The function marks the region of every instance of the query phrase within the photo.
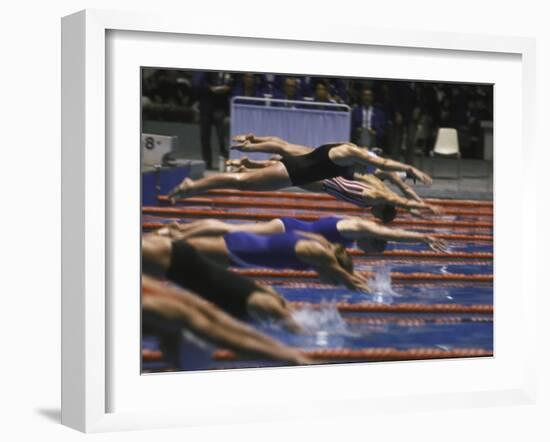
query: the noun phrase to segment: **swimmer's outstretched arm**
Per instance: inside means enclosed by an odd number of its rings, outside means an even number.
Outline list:
[[[367,235],[369,236],[394,242],[413,243],[424,243],[434,251],[447,253],[448,251],[446,242],[441,239],[428,235],[422,233],[409,231],[402,229],[392,228],[384,226],[368,220],[358,219],[353,219],[352,222],[359,237]]]
[[[382,170],[408,172],[425,184],[431,184],[432,180],[427,174],[412,166],[393,160],[376,156],[369,155],[367,150],[353,145],[349,148],[349,152],[361,165],[373,165]]]
[[[427,203],[423,201],[419,201],[398,196],[398,195],[388,190],[381,198],[387,203],[406,209],[410,211],[416,209],[426,210],[430,212],[435,215],[441,215],[443,212],[443,210],[437,206],[432,205]]]
[[[386,178],[391,182],[398,187],[405,197],[419,201],[422,201],[422,199],[412,188],[412,187],[405,183],[396,173],[379,170],[377,170],[374,175],[381,179]]]
[[[220,309],[190,293],[171,287],[166,286],[160,282],[145,276],[142,279],[142,308],[162,316],[168,322],[176,323],[182,328],[187,329],[214,344],[225,347],[247,357],[257,357],[289,362],[297,365],[310,364],[310,360],[295,349],[287,346],[265,335],[224,313]]]

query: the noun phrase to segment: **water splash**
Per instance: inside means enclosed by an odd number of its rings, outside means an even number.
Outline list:
[[[451,292],[448,288],[442,287],[420,286],[415,294],[418,298],[435,301],[444,299],[453,300],[453,296],[451,296]]]
[[[319,333],[327,337],[330,335],[345,335],[349,336],[354,335],[350,330],[348,325],[341,315],[334,301],[329,302],[323,299],[318,308],[310,307],[305,307],[293,312],[292,316],[294,320],[306,333],[310,334]]]
[[[373,267],[372,272],[373,276],[368,281],[371,291],[372,296],[373,294],[375,302],[391,302],[393,297],[401,297],[401,295],[393,290],[391,276],[391,266],[382,266],[378,267]]]

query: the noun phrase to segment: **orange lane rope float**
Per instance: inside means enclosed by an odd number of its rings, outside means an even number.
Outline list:
[[[391,324],[408,327],[420,327],[428,325],[444,325],[466,323],[488,323],[493,322],[493,318],[485,316],[471,316],[467,317],[455,316],[419,317],[370,317],[344,316],[345,321],[350,324],[374,326]]]
[[[307,279],[280,279],[275,278],[271,279],[267,278],[261,278],[261,284],[275,286],[282,289],[311,289],[334,290],[335,286],[330,284]],[[414,284],[415,287],[421,287],[432,288],[437,287],[442,288],[457,287],[461,288],[470,287],[489,287],[492,283],[488,283],[457,281],[415,281]],[[397,288],[413,285],[413,283],[408,281],[392,281],[392,287]]]
[[[297,199],[321,201],[339,201],[334,197],[325,193],[303,192],[267,191],[247,191],[239,190],[219,189],[207,191],[207,194],[212,195],[257,197],[266,198],[282,198]],[[426,199],[425,201],[438,205],[449,206],[474,207],[480,207],[493,208],[493,201],[464,200],[442,199]],[[342,204],[348,204],[343,202],[342,202]]]
[[[390,304],[385,304],[370,302],[354,303],[339,302],[332,304],[342,313],[413,313],[417,314],[424,313],[440,314],[444,313],[457,314],[493,314],[493,305],[489,304],[474,304],[470,305],[456,304],[428,304],[412,303]],[[291,306],[296,309],[304,308],[313,309],[321,309],[324,305],[305,302],[290,302]]]
[[[369,348],[360,350],[344,349],[331,349],[311,350],[303,351],[303,353],[312,359],[321,360],[343,360],[354,359],[379,361],[392,360],[415,359],[428,359],[462,357],[470,357],[491,356],[493,353],[483,349],[455,349],[449,350],[426,348],[421,348],[406,350],[398,350],[391,348]],[[142,349],[142,362],[158,362],[163,360],[164,356],[162,352],[157,350]],[[244,360],[238,358],[234,353],[228,350],[216,350],[213,355],[213,359],[217,361],[229,361]]]
[[[479,348],[471,348],[451,349],[447,350],[436,348],[415,348],[404,350],[400,350],[393,348],[375,348],[353,349],[340,348],[338,349],[327,349],[303,350],[302,353],[311,359],[318,361],[381,361],[404,360],[436,359],[449,358],[480,357],[485,357],[493,355],[492,351]],[[234,352],[227,350],[219,350],[214,352],[213,357],[216,361],[241,361],[250,359],[237,356]]]
[[[142,212],[145,214],[161,216],[179,216],[192,217],[196,216],[203,217],[222,217],[230,219],[237,219],[268,220],[289,215],[287,213],[282,213],[272,212],[268,213],[248,212],[243,211],[239,212],[229,212],[221,210],[209,209],[194,209],[196,208],[144,206]],[[489,222],[458,221],[434,220],[416,220],[411,219],[403,220],[392,220],[391,225],[423,226],[436,227],[462,227],[485,228],[492,228],[493,224]],[[297,214],[293,216],[298,219],[311,221],[319,218],[319,214]]]
[[[337,212],[343,214],[360,214],[370,210],[363,208],[347,203],[343,204],[337,202],[327,201],[322,204],[318,202],[310,202],[306,200],[292,201],[280,201],[272,199],[244,199],[238,198],[229,199],[226,197],[215,197],[211,198],[197,197],[190,197],[192,198],[177,199],[177,203],[184,203],[191,206],[204,205],[212,207],[220,206],[237,207],[247,207],[278,208],[302,210],[309,210]],[[477,216],[492,217],[493,213],[492,210],[484,209],[485,210],[478,209],[470,210],[466,209],[448,208],[443,211],[445,215]],[[159,196],[158,199],[160,203],[168,203],[169,199],[165,196]],[[398,209],[398,213],[406,213],[406,210]]]
[[[392,281],[464,281],[489,282],[493,282],[493,275],[483,274],[453,274],[415,273],[406,273],[392,272],[391,277]],[[263,277],[310,278],[316,278],[318,274],[312,271],[294,270],[263,269],[233,268],[234,271],[242,275],[253,277]],[[357,272],[365,276],[370,276],[372,272]]]
[[[484,252],[452,252],[446,253],[431,251],[420,251],[398,250],[389,250],[381,254],[371,255],[376,258],[392,258],[390,259],[407,258],[434,259],[464,259],[487,260],[493,260],[493,254]],[[347,249],[351,256],[372,256],[367,254],[362,250],[358,249]]]
[[[142,360],[150,362],[151,361],[158,361],[162,360],[163,356],[162,352],[160,350],[142,349]]]

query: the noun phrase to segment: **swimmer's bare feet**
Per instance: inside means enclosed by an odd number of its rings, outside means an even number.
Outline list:
[[[246,157],[240,157],[242,158],[234,159],[229,159],[225,161],[226,166],[235,167],[245,166],[246,167],[250,164],[250,160]]]
[[[192,196],[191,192],[193,188],[194,181],[189,178],[185,178],[181,183],[169,192],[168,196],[171,204],[175,204],[177,197],[182,198]]]
[[[237,135],[232,138],[232,141],[234,141],[238,143],[242,143],[248,140],[248,141],[252,141],[254,138],[254,134],[250,133],[246,133],[248,134],[243,134]]]
[[[254,150],[252,146],[252,143],[248,140],[246,140],[230,146],[230,149],[245,152],[253,152]]]
[[[225,161],[225,165],[229,167],[239,167],[241,164],[241,159],[230,159]]]
[[[250,161],[247,157],[243,157],[238,159],[228,160],[224,163],[230,168],[231,168],[231,171],[238,173],[242,173],[250,171]]]

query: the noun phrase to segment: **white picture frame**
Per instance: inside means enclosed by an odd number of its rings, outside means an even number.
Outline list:
[[[365,365],[238,371],[227,375],[232,383],[243,386],[246,378],[250,391],[235,401],[212,401],[209,412],[200,404],[199,391],[187,391],[190,402],[197,400],[196,407],[154,406],[132,410],[110,404],[110,393],[127,379],[119,374],[112,376],[127,356],[114,353],[110,339],[117,310],[109,297],[113,288],[114,243],[118,241],[116,223],[123,207],[114,203],[113,186],[120,192],[117,179],[121,152],[114,154],[108,147],[118,139],[115,130],[109,131],[106,122],[117,118],[117,112],[109,107],[109,81],[118,81],[108,68],[114,57],[124,57],[108,41],[108,35],[129,35],[142,40],[157,39],[214,38],[222,45],[224,38],[253,48],[264,43],[276,48],[307,44],[326,52],[328,46],[348,51],[370,48],[382,52],[396,49],[402,52],[421,50],[434,57],[468,54],[482,64],[485,56],[510,57],[520,70],[521,91],[517,91],[522,116],[519,127],[511,129],[511,139],[521,145],[522,167],[528,169],[534,162],[535,44],[533,39],[411,31],[395,31],[335,26],[330,29],[307,26],[292,29],[264,23],[247,23],[247,27],[238,27],[229,22],[199,19],[182,24],[177,17],[138,13],[87,10],[65,17],[62,23],[62,223],[62,424],[87,432],[246,422],[278,419],[322,417],[332,415],[364,415],[375,411],[396,412],[414,409],[459,408],[505,404],[533,404],[535,400],[536,372],[535,341],[536,291],[534,270],[526,264],[535,255],[536,239],[532,224],[535,218],[536,194],[521,188],[507,188],[504,181],[495,185],[495,255],[499,251],[498,238],[504,238],[511,225],[498,221],[515,212],[498,195],[502,191],[522,200],[521,239],[510,253],[521,260],[521,278],[514,281],[521,294],[518,338],[526,342],[514,363],[505,356],[511,353],[506,342],[497,342],[494,361],[470,361],[468,368],[489,377],[498,366],[500,371],[510,367],[511,376],[487,386],[474,385],[471,390],[447,390],[443,381],[422,393],[412,390],[400,393],[398,388],[369,395],[359,387],[352,395],[328,388],[326,395],[316,394],[308,379],[319,379],[344,373],[350,388],[352,379],[359,380]],[[253,402],[254,394],[269,378],[304,388],[302,402],[274,398],[273,402]],[[466,369],[461,361],[434,361],[427,363],[372,364],[368,374],[384,376],[382,371],[399,373],[399,364],[406,365],[409,372],[419,376],[435,364],[457,374]],[[196,385],[222,388],[221,374],[195,373],[186,376]],[[496,327],[504,327],[511,308],[504,295],[496,304]],[[498,126],[506,125],[506,116],[495,107],[495,139],[497,153],[508,140],[500,139]],[[511,264],[504,258],[496,264],[496,294],[506,281],[499,285],[499,272],[504,275]],[[175,375],[156,375],[155,389],[162,378],[163,389],[182,379]],[[495,174],[512,166],[496,153]],[[139,245],[136,241],[135,248],[126,252],[139,268]],[[259,61],[245,60],[241,68],[251,70]],[[134,112],[128,112],[129,128],[140,117]],[[130,217],[139,217],[130,201]],[[127,371],[129,379],[140,375]],[[137,318],[140,310],[129,309]],[[129,289],[140,286],[137,279]],[[131,59],[130,46],[125,46]]]

